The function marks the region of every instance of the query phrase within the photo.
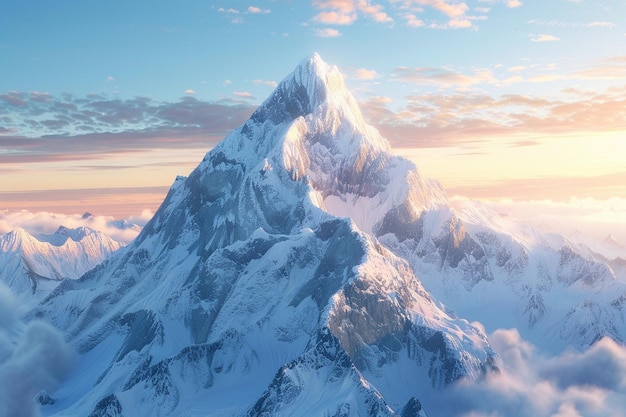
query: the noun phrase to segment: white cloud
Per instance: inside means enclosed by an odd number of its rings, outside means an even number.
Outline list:
[[[238,97],[240,98],[249,99],[254,99],[254,97],[251,93],[247,92],[238,91],[234,91],[233,94]]]
[[[187,89],[183,92],[188,95],[192,95],[196,94],[195,90],[191,89]]]
[[[224,7],[219,7],[221,8],[217,9],[218,12],[223,13],[239,14],[239,10],[233,9],[231,8],[227,9],[222,8]]]
[[[0,283],[0,312],[2,316],[0,320],[0,416],[38,417],[39,413],[36,397],[37,393],[43,390],[51,392],[56,388],[69,369],[71,364],[72,354],[62,335],[50,325],[40,321],[34,321],[27,323],[22,322],[17,315],[17,302],[8,288]]]
[[[241,13],[237,10],[232,8],[225,9],[223,8],[219,8],[218,11],[219,12],[224,13],[237,14]]]
[[[498,329],[489,336],[490,342],[501,358],[500,372],[489,374],[484,380],[476,382],[465,380],[423,399],[425,410],[436,410],[439,415],[453,417],[502,417],[506,416],[527,417],[571,417],[575,416],[596,417],[615,417],[623,415],[626,396],[626,348],[607,338],[600,340],[583,352],[570,351],[553,356],[548,355],[522,338],[516,329]]]
[[[508,0],[506,3],[507,7],[511,8],[515,8],[520,7],[524,4],[519,0]]]
[[[268,14],[272,11],[269,9],[262,9],[258,7],[253,6],[249,6],[247,10],[249,13],[256,14]]]
[[[530,36],[532,42],[545,42],[558,41],[561,39],[553,35],[545,34],[532,34],[528,36]]]
[[[495,211],[508,217],[534,226],[549,232],[554,232],[569,236],[576,232],[580,232],[597,240],[602,240],[610,234],[614,236],[621,244],[626,245],[626,199],[615,197],[605,200],[590,198],[571,198],[565,201],[539,200],[521,201],[505,200],[491,201],[485,200],[483,204]]]
[[[518,72],[522,71],[526,69],[526,67],[521,65],[517,65],[519,66],[515,66],[508,68],[509,73],[510,72]]]
[[[258,80],[253,80],[253,83],[259,85],[263,85],[268,86],[274,88],[277,86],[277,82],[276,81],[264,80],[260,80],[256,79]]]
[[[341,36],[341,32],[335,29],[329,28],[325,28],[323,29],[317,29],[315,33],[316,36],[319,37],[326,38],[337,37]]]

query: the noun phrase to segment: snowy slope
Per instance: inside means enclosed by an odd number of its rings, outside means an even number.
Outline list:
[[[33,236],[23,229],[19,228],[0,236],[0,280],[10,288],[17,295],[25,295],[24,300],[37,300],[42,298],[46,295],[63,279],[76,279],[108,257],[124,245],[99,232],[85,227],[70,229],[61,226],[54,234],[48,235]]]
[[[78,365],[63,387],[52,395],[56,402],[43,408],[44,415],[139,416],[200,416],[323,415],[344,416],[425,415],[418,398],[425,389],[441,389],[462,377],[477,379],[494,368],[497,359],[481,330],[454,315],[429,295],[406,262],[382,246],[370,232],[399,204],[411,215],[445,205],[445,196],[438,185],[423,182],[412,163],[389,154],[387,142],[365,123],[338,71],[315,55],[301,63],[247,121],[210,152],[188,178],[178,177],[161,207],[132,244],[77,280],[63,282],[32,314],[46,317],[67,334],[80,353]]]
[[[615,278],[614,267],[586,247],[573,243],[560,235],[544,233],[530,226],[515,223],[502,218],[479,203],[467,202],[454,209],[427,211],[417,218],[395,226],[401,233],[394,233],[382,227],[377,230],[381,242],[411,263],[427,289],[463,317],[481,322],[490,332],[500,328],[517,328],[524,337],[546,352],[558,353],[570,347],[583,349],[603,336],[609,336],[620,343],[626,341],[626,324],[622,313],[626,292],[626,285]],[[413,229],[411,234],[402,234],[405,229]]]

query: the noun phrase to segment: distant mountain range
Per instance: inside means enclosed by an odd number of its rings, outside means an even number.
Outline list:
[[[0,281],[6,285],[17,295],[30,302],[41,299],[45,296],[64,279],[76,279],[106,259],[114,252],[121,248],[125,244],[114,240],[105,234],[86,227],[80,227],[72,229],[60,226],[54,234],[33,236],[22,228],[17,228],[10,232],[0,236]]]

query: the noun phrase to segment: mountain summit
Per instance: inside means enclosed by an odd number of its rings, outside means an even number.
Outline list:
[[[445,196],[436,182],[423,182],[413,164],[389,153],[389,144],[365,122],[339,71],[314,54],[288,75],[249,119],[209,152],[188,178],[178,177],[160,208],[132,245],[76,281],[65,281],[33,314],[46,317],[66,332],[80,353],[78,368],[44,411],[48,415],[132,416],[211,415],[229,416],[300,415],[363,416],[424,416],[419,396],[463,378],[480,378],[494,368],[496,357],[482,331],[454,315],[427,293],[407,262],[385,249],[371,232],[394,226],[388,214],[394,210],[406,219],[415,219],[425,210],[445,204]]]

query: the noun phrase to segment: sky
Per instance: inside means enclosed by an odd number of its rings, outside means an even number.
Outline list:
[[[0,209],[79,214],[85,211],[122,218],[156,210],[176,175],[188,175],[207,151],[245,120],[298,63],[315,52],[340,69],[368,121],[389,140],[395,152],[414,160],[423,176],[438,178],[452,197],[477,199],[521,218],[544,212],[566,213],[590,225],[603,224],[602,233],[617,226],[626,235],[626,3],[622,0],[441,0],[181,1],[142,0],[109,2],[5,0],[0,7]]]

